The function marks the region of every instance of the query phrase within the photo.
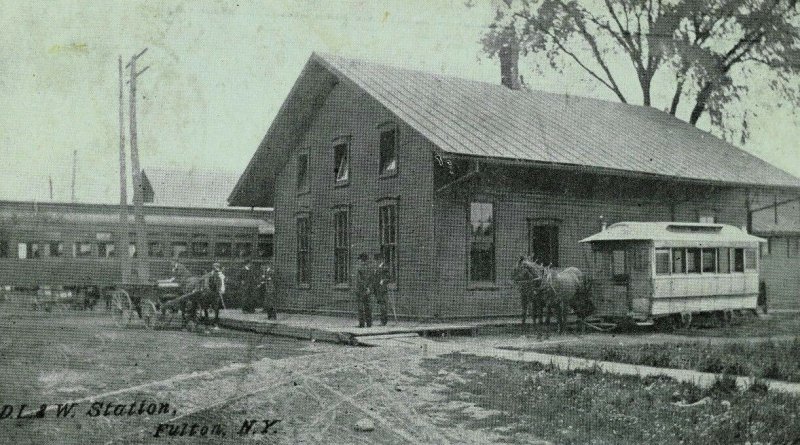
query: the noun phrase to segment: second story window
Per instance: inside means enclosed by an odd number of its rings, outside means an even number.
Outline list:
[[[335,183],[336,185],[347,184],[349,181],[349,144],[347,140],[343,139],[340,139],[334,142],[334,165]]]
[[[387,176],[395,174],[397,171],[397,130],[394,126],[381,131],[380,136],[380,149],[379,174],[382,176]]]
[[[297,156],[297,171],[296,184],[298,193],[302,193],[308,191],[309,187],[308,172],[308,154],[301,154]]]

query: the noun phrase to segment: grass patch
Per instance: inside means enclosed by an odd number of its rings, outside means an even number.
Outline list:
[[[768,340],[752,342],[720,343],[697,341],[691,341],[676,343],[651,343],[628,345],[603,345],[559,344],[537,348],[537,351],[558,355],[574,356],[605,361],[629,363],[638,365],[668,368],[689,369],[706,372],[782,380],[793,382],[800,382],[800,336],[790,340]]]
[[[455,354],[426,361],[425,365],[432,376],[441,375],[442,369],[462,378],[450,378],[444,391],[447,398],[464,400],[466,393],[468,401],[482,408],[500,410],[504,415],[493,417],[491,425],[479,424],[467,417],[455,419],[473,428],[494,427],[513,441],[515,434],[523,433],[558,443],[571,444],[639,443],[658,444],[721,444],[750,442],[773,443],[797,443],[800,439],[800,426],[797,417],[800,412],[800,399],[784,394],[754,391],[742,392],[731,388],[729,378],[721,378],[718,384],[707,390],[661,377],[640,378],[628,376],[615,376],[596,371],[555,371],[539,364],[518,362]]]

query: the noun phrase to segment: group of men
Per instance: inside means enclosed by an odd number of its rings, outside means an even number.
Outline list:
[[[385,326],[388,321],[388,285],[390,278],[389,268],[381,254],[375,254],[373,260],[369,261],[368,253],[362,253],[358,256],[359,260],[353,272],[353,280],[356,299],[358,308],[359,328],[372,327],[372,318],[371,297],[374,296],[380,312],[380,323]]]

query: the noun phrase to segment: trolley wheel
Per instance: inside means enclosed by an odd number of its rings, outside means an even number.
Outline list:
[[[128,293],[123,290],[119,290],[114,293],[113,300],[113,307],[112,314],[115,324],[121,327],[126,327],[131,323],[133,315],[133,304]]]
[[[152,300],[146,300],[141,303],[142,318],[144,322],[147,329],[158,329],[160,320],[160,314]]]

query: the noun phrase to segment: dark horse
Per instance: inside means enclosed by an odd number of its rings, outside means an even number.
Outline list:
[[[203,317],[199,320],[206,324],[210,323],[209,309],[215,312],[214,323],[217,323],[219,319],[219,312],[222,306],[221,297],[214,284],[212,279],[212,273],[207,273],[201,276],[188,278],[183,287],[184,296],[180,308],[183,314],[185,322],[190,320],[194,322],[198,321],[198,313],[202,311]]]
[[[544,325],[549,327],[551,314],[555,312],[558,323],[558,332],[563,333],[565,329],[567,312],[571,308],[581,321],[593,312],[588,283],[583,274],[578,268],[572,267],[561,270],[557,270],[528,259],[521,258],[514,272],[514,280],[520,288],[520,292],[523,308],[523,326],[525,322],[528,303],[532,306],[534,324],[539,316],[544,316]]]

